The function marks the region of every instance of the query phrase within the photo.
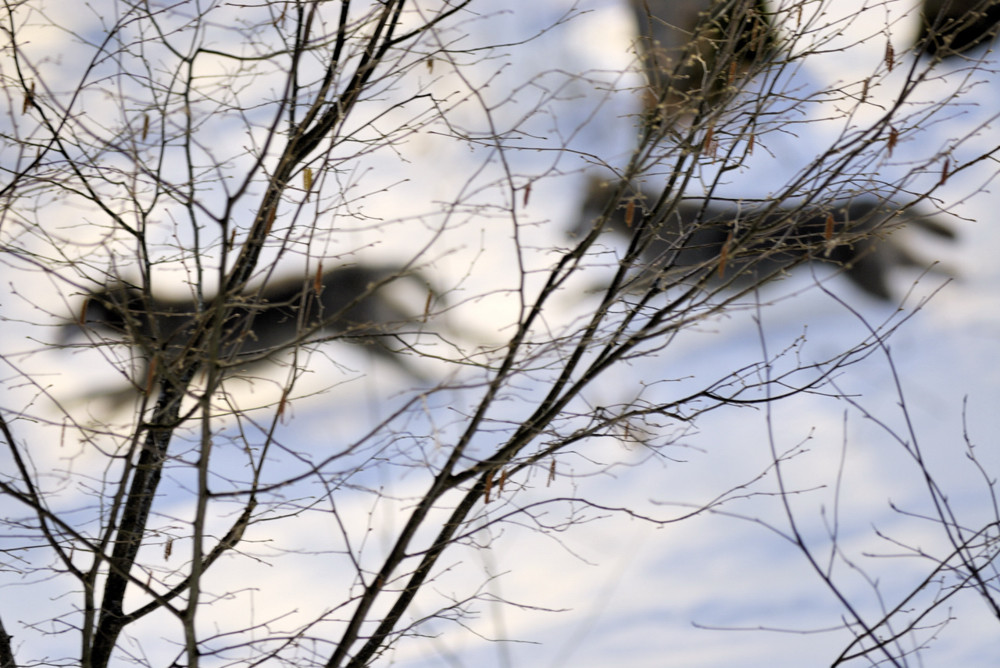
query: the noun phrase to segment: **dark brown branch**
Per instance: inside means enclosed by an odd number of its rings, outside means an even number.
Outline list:
[[[147,435],[135,469],[121,518],[118,524],[100,611],[100,615],[88,659],[88,668],[103,668],[107,666],[119,635],[127,620],[122,609],[130,574],[142,543],[149,516],[167,457],[170,440],[177,423],[181,399],[186,388],[164,381],[151,424],[147,428]],[[191,368],[181,375],[188,383],[196,370]]]

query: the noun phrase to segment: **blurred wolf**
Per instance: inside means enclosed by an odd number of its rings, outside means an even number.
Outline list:
[[[699,107],[716,105],[721,94],[733,85],[735,76],[742,74],[755,63],[765,63],[776,54],[780,39],[763,0],[630,0],[638,31],[637,48],[649,90],[646,102],[647,112],[654,115],[654,122],[670,121],[694,113]]]
[[[794,207],[759,204],[744,206],[729,202],[684,199],[660,215],[645,207],[658,198],[649,193],[639,193],[632,198],[633,204],[611,202],[615,188],[594,178],[580,218],[571,232],[577,238],[590,232],[610,206],[612,210],[603,227],[627,238],[641,233],[642,267],[635,278],[640,286],[652,279],[687,282],[713,272],[718,279],[747,283],[782,273],[786,268],[804,261],[829,262],[843,267],[845,275],[869,295],[890,301],[889,273],[898,268],[928,266],[890,232],[906,223],[940,238],[952,240],[956,236],[950,228],[911,207],[903,208],[870,195],[835,203],[829,207]]]
[[[168,365],[183,357],[226,368],[251,365],[292,348],[334,339],[365,344],[383,359],[389,360],[415,378],[420,376],[401,356],[398,350],[409,347],[399,338],[401,327],[423,322],[436,295],[425,278],[414,270],[396,266],[370,266],[354,265],[335,269],[311,278],[291,278],[271,281],[222,300],[170,299],[147,295],[138,287],[119,280],[88,295],[78,319],[63,326],[63,343],[69,341],[80,328],[117,335],[118,341],[140,350],[147,363],[157,356]],[[411,297],[421,303],[403,303],[396,298],[394,284],[411,283]]]
[[[924,0],[921,9],[921,25],[918,37],[918,45],[926,53],[939,58],[953,58],[994,39],[1000,27],[1000,0]]]

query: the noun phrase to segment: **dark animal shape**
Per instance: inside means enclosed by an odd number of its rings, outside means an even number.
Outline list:
[[[993,39],[1000,28],[1000,0],[924,0],[921,12],[921,27],[918,42],[926,53],[942,58],[955,56]]]
[[[428,283],[415,271],[389,266],[351,266],[329,271],[316,278],[297,278],[272,281],[218,303],[209,298],[201,305],[195,301],[146,297],[139,288],[119,281],[88,296],[80,320],[65,327],[65,339],[81,325],[120,334],[122,342],[141,349],[147,359],[160,354],[168,364],[185,354],[226,366],[254,362],[297,345],[331,339],[371,344],[371,349],[416,375],[397,355],[394,345],[399,327],[423,320],[433,297]],[[391,296],[391,284],[404,281],[416,283],[415,297],[420,303],[401,305]],[[217,339],[210,332],[217,326]]]
[[[646,285],[653,277],[686,282],[721,273],[722,280],[745,278],[756,281],[780,273],[787,268],[806,260],[829,262],[842,266],[847,276],[865,292],[884,300],[892,299],[887,277],[894,268],[927,266],[900,242],[887,234],[896,227],[908,223],[943,238],[954,239],[954,231],[929,217],[869,196],[839,203],[830,208],[801,209],[760,205],[742,206],[731,203],[683,200],[664,216],[644,209],[644,204],[657,201],[649,194],[634,199],[631,228],[626,219],[628,205],[620,205],[607,220],[606,228],[630,237],[636,230],[644,230],[642,239],[644,268],[636,278],[639,285]],[[611,188],[594,180],[581,218],[574,232],[577,236],[589,232],[611,203]]]
[[[638,22],[640,55],[653,99],[647,100],[647,108],[666,107],[662,114],[691,113],[704,103],[714,104],[721,92],[733,82],[733,77],[752,63],[771,57],[777,49],[778,34],[770,22],[763,0],[630,0]]]

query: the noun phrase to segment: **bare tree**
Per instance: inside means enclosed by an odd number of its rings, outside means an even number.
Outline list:
[[[9,395],[0,409],[3,587],[0,603],[0,665],[216,665],[363,666],[390,662],[452,627],[507,639],[500,623],[486,633],[476,617],[495,604],[530,610],[535,601],[508,601],[497,592],[504,564],[483,571],[468,565],[504,556],[504,532],[532,531],[567,546],[566,531],[601,515],[629,517],[662,527],[721,515],[746,520],[786,540],[837,602],[840,651],[823,662],[909,665],[943,629],[942,607],[971,593],[1000,620],[994,569],[1000,513],[960,518],[913,432],[887,426],[931,501],[934,549],[892,538],[930,566],[891,593],[868,581],[880,604],[874,611],[844,579],[843,570],[864,573],[833,523],[817,543],[798,499],[810,493],[791,473],[809,448],[781,444],[771,412],[784,401],[823,395],[876,422],[880,415],[845,386],[854,368],[880,356],[898,382],[887,340],[924,304],[907,302],[870,325],[830,276],[815,274],[798,299],[823,300],[863,326],[857,337],[816,355],[801,336],[775,347],[761,322],[775,295],[767,284],[816,259],[845,272],[874,295],[891,301],[898,268],[928,268],[897,234],[906,220],[950,238],[941,191],[949,182],[994,160],[998,146],[970,142],[981,128],[959,131],[915,158],[894,159],[908,140],[961,107],[985,65],[973,58],[943,78],[939,59],[920,58],[944,32],[899,38],[882,5],[835,19],[825,3],[727,0],[687,5],[692,21],[680,26],[659,3],[636,2],[635,67],[593,73],[558,65],[531,69],[534,50],[587,18],[586,7],[502,9],[472,0],[57,6],[41,1],[5,3],[2,233],[12,297],[0,315],[41,345],[3,351]],[[642,466],[679,461],[691,429],[712,413],[763,408],[765,461],[743,478],[719,484],[705,501],[612,504],[588,494],[586,483],[627,465],[601,452],[609,438],[641,452]],[[759,355],[721,371],[674,368],[679,341],[745,312],[760,329]],[[753,158],[796,127],[822,122],[837,129],[792,174],[763,193],[739,193]],[[812,88],[794,76],[808,58],[851,51],[844,34],[885,45],[876,63],[834,87]],[[603,105],[631,104],[635,143],[605,154],[579,143]],[[547,188],[569,182],[577,195],[546,223]],[[968,438],[967,452],[992,499],[993,479]],[[623,389],[597,404],[605,378],[624,379]],[[594,173],[603,189],[597,206],[584,207]],[[840,487],[844,466],[812,490]],[[283,579],[304,572],[311,586],[288,588]],[[607,246],[606,229],[619,232],[624,244]],[[687,35],[667,45],[661,27]],[[669,378],[651,363],[671,359]],[[101,369],[116,383],[96,384]],[[107,392],[127,400],[101,404]]]

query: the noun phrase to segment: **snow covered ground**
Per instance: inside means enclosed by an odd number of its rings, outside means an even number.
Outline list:
[[[844,609],[794,546],[762,523],[788,531],[772,470],[763,478],[773,451],[800,448],[785,470],[801,531],[826,564],[835,534],[844,558],[832,569],[838,582],[870,620],[928,573],[932,562],[910,556],[884,536],[941,554],[940,526],[900,512],[927,513],[931,505],[918,468],[893,434],[915,439],[959,517],[978,527],[994,512],[985,481],[966,456],[966,434],[989,475],[1000,476],[1000,411],[1000,264],[995,261],[1000,231],[992,217],[1000,207],[1000,194],[992,190],[997,161],[990,159],[952,179],[940,191],[960,238],[954,247],[918,241],[923,254],[955,270],[952,282],[937,274],[900,273],[893,278],[902,308],[872,300],[838,276],[827,284],[853,311],[816,289],[807,270],[762,291],[763,310],[748,309],[686,334],[639,367],[620,367],[586,394],[595,406],[633,398],[644,381],[685,376],[714,377],[762,359],[762,339],[771,353],[799,342],[800,359],[821,360],[866,336],[866,325],[913,315],[890,339],[891,361],[879,350],[838,377],[836,386],[870,414],[841,399],[805,393],[771,406],[724,410],[703,415],[665,460],[605,438],[559,465],[590,472],[583,455],[614,465],[606,475],[536,484],[538,495],[575,495],[610,508],[630,507],[664,521],[736,488],[721,513],[660,525],[610,512],[578,509],[588,521],[554,537],[510,526],[496,530],[493,550],[456,552],[444,561],[457,567],[434,583],[444,597],[495,574],[487,593],[526,606],[486,605],[479,618],[464,620],[473,633],[434,623],[440,638],[403,641],[392,657],[398,666],[706,668],[769,666],[776,668],[829,665],[850,640],[840,626]],[[589,152],[621,165],[630,153],[635,97],[607,95],[567,75],[583,73],[629,85],[613,73],[628,67],[629,15],[616,0],[551,0],[527,11],[516,8],[468,25],[513,42],[554,24],[566,11],[587,10],[521,50],[511,46],[510,67],[484,62],[478,74],[500,71],[483,95],[505,101],[504,114],[546,98],[551,113],[526,124],[536,145],[579,151],[510,152],[517,173],[545,175],[533,189],[524,234],[541,252],[531,258],[544,266],[545,249],[564,244],[564,232],[577,215]],[[363,430],[392,406],[380,381],[398,382],[392,371],[376,368],[373,377],[296,404],[281,436],[303,450],[325,448],[332,434]],[[970,591],[937,610],[916,637],[925,641],[948,613],[955,618],[911,665],[990,668],[1000,661],[998,622]],[[409,180],[376,206],[390,219],[413,201],[448,200],[483,155],[417,137],[400,174]],[[979,133],[955,152],[967,158],[1000,145],[1000,128],[991,124],[1000,77],[983,70],[981,83],[953,120],[905,137],[887,170],[905,169],[970,127]],[[730,183],[733,196],[766,196],[805,164],[840,128],[819,123],[795,125],[794,133],[774,134]],[[466,225],[467,239],[434,262],[445,284],[466,275],[473,256],[477,274],[461,279],[467,295],[513,282],[509,222],[500,217],[486,225]],[[324,607],[347,576],[318,555],[288,556],[300,566],[230,572],[234,589],[259,576],[279,585],[280,598],[255,598],[259,620],[269,609]],[[869,39],[842,53],[804,63],[796,75],[804,86],[827,87],[876,67],[884,56],[884,41]],[[485,330],[510,320],[512,301],[496,296],[466,304],[461,316]],[[287,525],[267,524],[269,542],[291,551],[328,529],[305,518]],[[348,522],[374,522],[368,497],[346,497],[341,508]],[[900,45],[913,27],[910,2],[898,2],[891,22]],[[385,234],[375,244],[386,257],[404,257],[412,242]],[[454,404],[431,398],[429,418],[454,428]],[[406,499],[422,482],[407,479],[383,481],[388,494]],[[64,377],[76,372],[80,385],[94,380],[78,356],[66,356]],[[878,33],[880,23],[852,23],[845,40]],[[379,515],[379,538],[392,535],[394,506]],[[344,350],[350,364],[364,365],[365,355]],[[847,15],[862,2],[835,3]],[[872,93],[892,99],[889,87]],[[9,398],[23,389],[8,383]],[[587,301],[569,302],[567,313]]]
[[[961,239],[955,247],[916,242],[927,257],[956,270],[949,284],[939,275],[897,274],[893,285],[901,297],[914,284],[898,314],[894,305],[874,302],[840,277],[828,284],[857,314],[813,289],[808,271],[766,290],[762,300],[779,302],[763,310],[761,332],[748,311],[681,340],[646,368],[619,370],[590,397],[597,406],[619,401],[643,378],[678,376],[678,365],[708,377],[760,359],[762,334],[772,352],[806,335],[803,355],[818,359],[859,338],[864,328],[858,316],[873,324],[911,312],[924,296],[936,293],[890,340],[892,366],[881,352],[843,373],[837,387],[855,396],[867,417],[843,400],[804,395],[774,405],[770,416],[758,409],[728,410],[702,417],[676,462],[643,461],[641,466],[616,469],[614,477],[579,481],[575,494],[614,507],[630,506],[664,518],[678,513],[671,503],[701,504],[764,469],[769,458],[768,417],[779,450],[804,442],[804,451],[786,470],[793,487],[812,490],[793,499],[801,527],[822,558],[829,559],[832,527],[847,560],[832,571],[869,619],[930,571],[932,563],[909,556],[881,535],[932,551],[942,549],[940,527],[895,511],[929,512],[929,497],[913,461],[888,429],[909,442],[908,426],[958,514],[977,526],[994,512],[986,483],[966,456],[966,434],[990,476],[1000,474],[1000,455],[995,440],[1000,418],[995,408],[1000,386],[1000,268],[993,257],[1000,246],[1000,229],[993,219],[1000,197],[993,189],[997,161],[987,160],[939,190],[946,207],[963,219],[953,221]],[[484,636],[503,636],[519,642],[490,644],[474,637],[452,643],[446,635],[424,660],[400,660],[406,666],[686,667],[828,666],[846,646],[850,636],[838,628],[844,609],[790,543],[746,517],[769,521],[787,531],[777,499],[755,497],[725,507],[745,519],[714,515],[660,527],[616,514],[572,529],[555,541],[526,532],[498,541],[494,554],[482,556],[484,571],[507,573],[497,584],[498,597],[562,612],[523,611],[499,607],[473,624]],[[1000,661],[1000,635],[987,608],[971,592],[959,596],[927,620],[939,621],[949,613],[956,618],[910,665],[988,667]],[[955,118],[907,138],[889,169],[903,169],[966,128],[982,128],[955,155],[970,157],[1000,144],[1000,128],[992,123],[1000,78],[983,72],[983,81]],[[760,196],[779,186],[840,128],[819,123],[796,126],[795,134],[767,137],[768,149],[732,182],[733,195]],[[564,31],[566,58],[596,68],[615,59],[628,23],[616,2],[603,2]],[[853,79],[884,57],[884,40],[870,39],[834,56],[805,62],[798,75],[804,85],[822,86]],[[628,120],[613,121],[615,104],[581,133],[593,152],[627,152]],[[572,219],[580,181],[569,176],[545,190],[554,221]],[[894,42],[901,45],[914,28],[911,3],[895,3]],[[608,442],[602,454],[610,460],[642,460],[640,454]],[[775,490],[773,474],[752,490]],[[856,24],[847,42],[866,34],[865,24]],[[880,604],[862,570],[885,597]],[[853,3],[837,3],[837,11],[852,12]],[[914,635],[922,641],[933,635],[930,630]],[[778,299],[802,289],[805,296]]]

